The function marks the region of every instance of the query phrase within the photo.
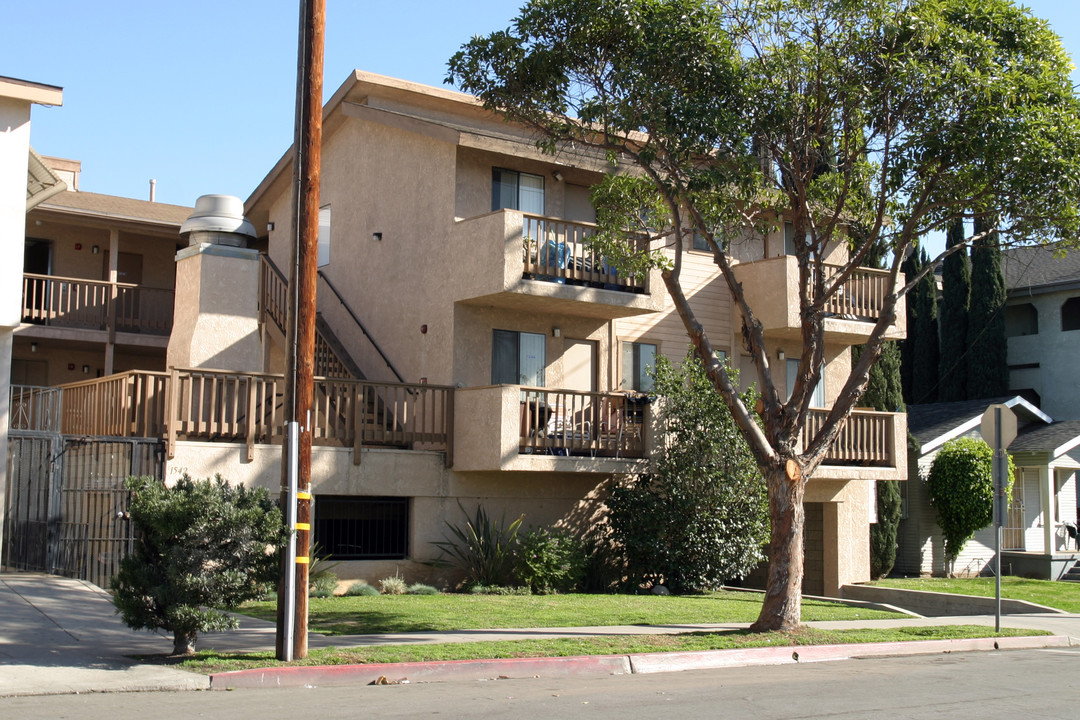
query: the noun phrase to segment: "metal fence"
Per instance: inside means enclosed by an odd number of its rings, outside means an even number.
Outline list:
[[[164,443],[160,439],[95,437],[89,438],[47,433],[15,433],[10,435],[8,458],[9,475],[3,549],[3,564],[10,569],[45,572],[83,579],[102,587],[108,587],[122,557],[131,551],[134,530],[128,517],[129,493],[124,487],[124,480],[131,475],[146,475],[164,480]]]

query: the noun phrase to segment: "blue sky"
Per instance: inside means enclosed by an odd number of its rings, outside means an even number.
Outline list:
[[[296,77],[297,0],[187,0],[179,2],[55,0],[48,3],[17,2],[4,9],[5,23],[0,29],[0,74],[64,87],[64,107],[34,107],[31,143],[41,154],[82,160],[80,190],[147,199],[150,178],[156,178],[158,201],[191,206],[200,194],[223,193],[247,197],[292,141]],[[359,0],[327,0],[324,100],[330,96],[354,68],[441,86],[449,57],[469,37],[505,28],[524,0],[470,0],[466,2],[419,0],[372,3]],[[1048,19],[1074,58],[1080,57],[1080,17],[1071,0],[1032,0],[1026,3],[1039,16]]]

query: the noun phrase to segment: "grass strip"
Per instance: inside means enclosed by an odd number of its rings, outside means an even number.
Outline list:
[[[721,591],[702,595],[680,596],[585,594],[510,596],[456,594],[312,598],[309,602],[309,629],[327,635],[341,635],[513,628],[692,624],[734,622],[752,622],[758,618],[762,596],[758,593]],[[806,621],[883,619],[903,617],[898,613],[831,601],[803,600],[802,619]],[[273,622],[276,616],[276,606],[272,601],[246,604],[238,612]]]
[[[1075,583],[1032,579],[1010,576],[1002,576],[1002,598],[1021,600],[1059,609],[1071,613],[1080,613],[1080,583]],[[996,593],[994,577],[987,578],[922,578],[881,580],[870,584],[884,587],[969,595],[984,597],[994,597]]]
[[[176,663],[177,668],[205,674],[244,669],[291,666],[338,665],[529,657],[553,657],[717,650],[776,646],[781,647],[807,645],[843,644],[996,637],[1049,635],[1042,631],[1004,629],[999,634],[985,626],[943,626],[826,630],[805,627],[793,632],[753,633],[743,630],[716,632],[699,632],[671,635],[628,635],[570,638],[411,645],[394,645],[313,649],[306,659],[286,663],[277,661],[272,652],[248,653],[220,653],[204,651]]]

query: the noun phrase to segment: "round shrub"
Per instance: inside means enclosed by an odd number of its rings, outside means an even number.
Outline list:
[[[971,438],[959,438],[944,444],[933,461],[927,481],[931,503],[937,511],[945,543],[945,557],[950,564],[954,562],[966,543],[977,531],[991,524],[993,520],[993,486],[992,473],[993,451],[984,441]],[[1007,487],[1011,489],[1014,475],[1014,465],[1009,457]]]
[[[376,596],[380,594],[378,589],[374,587],[365,581],[357,581],[350,585],[343,595],[348,596]]]

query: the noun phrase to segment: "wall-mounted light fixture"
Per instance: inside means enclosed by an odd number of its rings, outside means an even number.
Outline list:
[[[777,357],[779,361],[784,361],[786,357],[784,350],[780,349],[777,353]]]
[[[552,333],[553,337],[561,337],[561,328],[559,327],[553,327],[552,329]]]
[[[32,354],[37,352],[38,345],[35,341],[30,344]]]
[[[372,235],[373,240],[382,242],[383,237],[383,233],[381,232],[374,232]]]
[[[268,222],[266,228],[269,233],[275,229],[275,223],[273,222]]]
[[[564,178],[563,174],[558,170],[553,170],[552,175],[557,182],[562,182]]]
[[[84,364],[82,367],[82,372],[85,374],[89,374],[90,370],[90,366]]]
[[[100,248],[98,245],[94,245],[91,249],[92,254],[96,255],[100,253]]]

